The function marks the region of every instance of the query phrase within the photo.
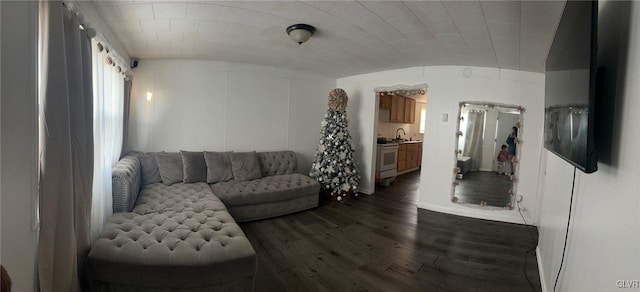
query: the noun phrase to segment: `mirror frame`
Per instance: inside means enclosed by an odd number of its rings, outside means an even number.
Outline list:
[[[455,150],[453,156],[452,188],[451,191],[451,202],[457,204],[485,209],[502,210],[506,209],[513,210],[516,196],[519,178],[520,160],[522,154],[522,150],[523,139],[522,141],[523,121],[525,108],[521,106],[491,102],[473,101],[461,101],[458,108],[455,138]],[[460,169],[457,164],[458,160],[458,155],[463,152],[458,147],[462,132],[460,128],[462,116],[462,109],[467,105],[484,106],[491,110],[497,106],[501,107],[514,109],[520,112],[520,121],[515,125],[518,129],[518,137],[514,140],[519,149],[516,153],[516,156],[511,159],[515,167],[514,174],[509,176],[512,182],[512,186],[508,193],[510,197],[510,202],[506,207],[490,206],[483,201],[479,204],[470,204],[459,200],[455,193],[455,189],[458,184],[456,180]]]

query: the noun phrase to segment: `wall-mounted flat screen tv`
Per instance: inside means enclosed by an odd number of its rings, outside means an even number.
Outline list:
[[[545,110],[544,147],[562,158],[584,172],[591,173],[597,171],[597,154],[595,144],[595,127],[594,114],[596,87],[596,54],[597,44],[596,40],[597,24],[597,1],[567,1],[546,61],[545,78]]]

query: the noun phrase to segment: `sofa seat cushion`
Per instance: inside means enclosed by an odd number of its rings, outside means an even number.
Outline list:
[[[208,210],[217,211],[222,210],[226,210],[225,206],[213,193],[208,184],[204,183],[178,183],[168,186],[162,183],[155,183],[144,186],[139,195],[133,212],[140,214],[161,213],[169,211],[181,212],[185,211],[200,212]]]
[[[208,209],[201,212],[185,211],[177,212],[171,211],[155,214],[117,213],[112,216],[105,226],[103,232],[94,243],[88,257],[89,276],[96,281],[143,287],[156,287],[165,289],[199,287],[228,282],[255,275],[257,265],[255,252],[242,230],[226,210],[212,210]]]
[[[252,205],[291,200],[305,196],[318,196],[320,186],[316,181],[305,175],[295,173],[291,174],[264,177],[260,179],[248,181],[236,181],[222,182],[211,185],[214,194],[220,198],[227,207],[243,205]]]

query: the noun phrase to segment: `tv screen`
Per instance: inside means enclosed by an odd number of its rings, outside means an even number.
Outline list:
[[[544,144],[545,148],[564,159],[586,173],[596,172],[597,168],[597,155],[595,146],[594,131],[595,126],[594,119],[595,90],[596,76],[596,51],[597,1],[567,1],[546,61],[545,84],[545,117]]]

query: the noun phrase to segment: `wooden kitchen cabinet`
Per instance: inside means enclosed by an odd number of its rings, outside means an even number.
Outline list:
[[[406,151],[406,169],[410,169],[417,168],[418,166],[418,143],[413,143],[415,144],[407,144]]]
[[[398,95],[393,95],[391,99],[390,120],[390,122],[400,123],[404,123],[405,109],[405,101],[406,97]]]
[[[405,170],[407,167],[406,168],[407,148],[407,144],[400,144],[398,150],[398,157],[397,168],[397,172],[401,172]]]
[[[390,110],[392,101],[391,102],[392,96],[390,95],[384,95],[380,97],[380,107],[381,109]]]
[[[404,96],[398,95],[384,95],[380,96],[379,107],[389,111],[389,122],[398,123],[405,123],[414,124],[416,120],[416,116],[415,112],[416,108],[416,100]]]
[[[416,104],[416,100],[415,100],[411,98],[407,98],[406,97],[405,102],[404,123],[414,124],[415,122],[416,114],[415,116]]]
[[[397,170],[398,174],[401,174],[413,171],[419,169],[421,165],[422,155],[422,143],[421,142],[417,143],[402,143],[399,145],[398,154]]]

